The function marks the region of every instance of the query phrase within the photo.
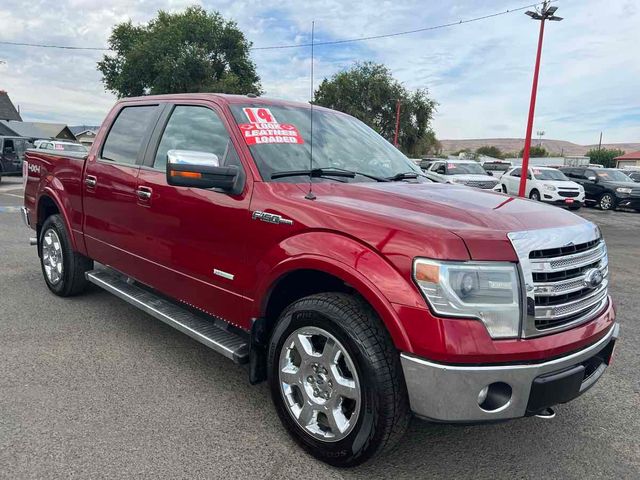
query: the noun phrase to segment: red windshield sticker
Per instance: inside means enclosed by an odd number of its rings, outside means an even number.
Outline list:
[[[246,145],[269,144],[304,144],[304,141],[297,128],[291,124],[265,123],[248,123],[239,125],[243,135]]]
[[[54,149],[59,150],[64,150],[64,149],[63,145],[57,144],[55,144],[54,147]]]
[[[264,123],[277,123],[277,122],[274,116],[268,108],[243,108],[243,111],[250,122],[259,124]]]
[[[450,163],[446,166],[450,169],[455,169],[458,167],[454,164]]]
[[[540,170],[536,169],[534,171],[533,169],[533,173],[536,175],[538,175],[542,172]]]

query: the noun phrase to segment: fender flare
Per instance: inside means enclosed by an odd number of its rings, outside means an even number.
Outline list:
[[[389,332],[396,347],[400,350],[408,352],[413,351],[411,342],[394,308],[394,303],[420,307],[424,308],[424,303],[419,294],[400,273],[385,259],[369,247],[354,239],[332,232],[307,232],[284,240],[258,264],[260,282],[257,286],[255,298],[260,300],[255,305],[252,316],[258,318],[264,316],[272,291],[287,274],[300,270],[316,270],[333,276],[340,279],[353,288],[368,302],[380,317]],[[273,258],[274,251],[279,252],[277,261]],[[269,269],[263,262],[273,266]],[[291,255],[297,249],[300,253]]]
[[[36,225],[40,216],[39,213],[40,203],[43,197],[47,197],[51,199],[56,206],[62,218],[74,251],[78,251],[78,248],[75,236],[73,233],[66,209],[63,207],[64,203],[62,202],[58,193],[47,183],[42,189],[37,198],[35,215],[36,221]]]

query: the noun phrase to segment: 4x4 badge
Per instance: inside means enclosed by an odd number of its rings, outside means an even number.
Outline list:
[[[252,214],[252,220],[260,220],[268,223],[279,224],[293,225],[293,220],[287,219],[279,215],[275,214],[268,213],[260,211],[254,211]]]

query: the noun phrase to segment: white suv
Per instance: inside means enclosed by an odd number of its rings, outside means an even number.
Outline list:
[[[527,177],[525,195],[532,200],[541,201],[569,207],[571,209],[578,209],[584,204],[585,198],[585,192],[583,187],[577,183],[570,180],[560,171],[554,168],[537,167],[529,167],[529,173]],[[500,179],[500,186],[503,192],[508,194],[517,195],[519,190],[522,168],[516,167],[507,171]]]
[[[493,190],[498,192],[501,191],[497,179],[487,174],[486,172],[478,162],[471,160],[439,160],[433,162],[425,171],[425,175],[436,182],[464,185],[477,188]]]

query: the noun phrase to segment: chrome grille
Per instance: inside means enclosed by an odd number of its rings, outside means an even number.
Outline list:
[[[499,182],[495,181],[469,181],[464,184],[467,186],[484,189],[490,189],[494,188],[497,184]]]
[[[528,337],[543,335],[567,329],[592,320],[606,304],[608,296],[608,257],[605,243],[595,225],[588,223],[560,229],[547,229],[535,231],[509,233],[509,238],[519,258],[526,296],[526,311],[524,315],[523,336]],[[599,269],[604,279],[595,288],[584,281],[592,269]]]

